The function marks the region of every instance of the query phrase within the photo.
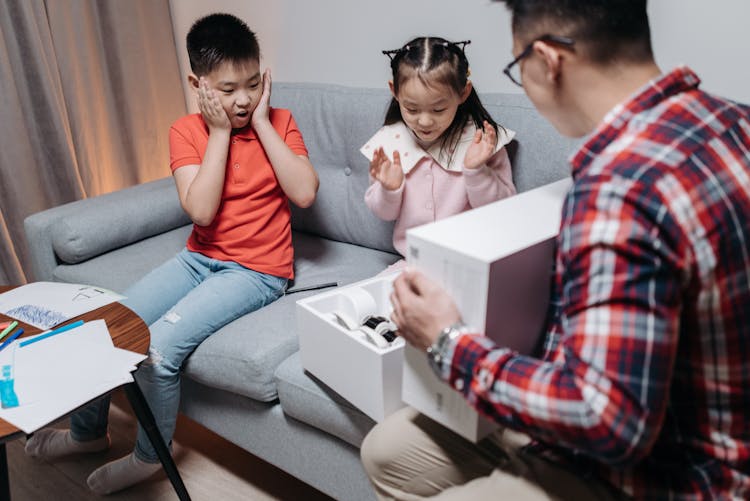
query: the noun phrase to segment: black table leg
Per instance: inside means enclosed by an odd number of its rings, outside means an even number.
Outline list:
[[[0,500],[6,501],[4,500],[11,501],[10,492],[9,477],[7,457],[6,446],[4,442],[0,444]]]
[[[178,496],[181,501],[190,501],[190,497],[182,480],[172,457],[159,431],[152,413],[141,391],[136,382],[122,386],[139,423],[146,433],[152,444],[161,462],[164,469]]]

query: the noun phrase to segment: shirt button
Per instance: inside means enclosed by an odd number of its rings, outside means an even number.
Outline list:
[[[344,173],[346,176],[350,176],[352,172],[351,168],[347,167],[344,169]]]
[[[241,166],[237,163],[235,163],[234,166],[235,169],[237,169]]]
[[[487,391],[491,388],[492,383],[489,371],[485,369],[481,369],[478,374],[477,379],[478,384],[482,391]]]
[[[236,138],[235,140],[234,138],[232,141],[232,144],[236,144],[237,142]]]

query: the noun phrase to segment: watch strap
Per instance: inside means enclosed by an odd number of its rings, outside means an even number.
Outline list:
[[[433,344],[426,350],[430,364],[435,371],[439,374],[447,356],[447,349],[451,342],[465,332],[465,327],[462,323],[458,322],[442,329],[440,333]]]

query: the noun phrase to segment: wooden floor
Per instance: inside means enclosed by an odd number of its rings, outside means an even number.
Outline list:
[[[216,435],[181,415],[178,421],[173,454],[188,491],[193,501],[280,500],[331,501],[329,497]],[[131,451],[134,443],[136,427],[129,405],[121,393],[115,392],[110,412],[110,432],[112,447],[106,452],[67,458],[52,464],[26,457],[23,448],[26,440],[22,439],[6,443],[12,496],[13,501],[50,500],[61,501],[106,499],[115,501],[176,500],[177,496],[162,471],[148,481],[105,498],[93,494],[86,485],[86,478],[94,469],[110,460],[119,458]],[[67,427],[67,420],[58,425]]]

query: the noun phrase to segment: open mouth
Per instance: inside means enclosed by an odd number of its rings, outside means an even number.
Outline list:
[[[234,114],[233,123],[233,127],[236,128],[240,127],[244,127],[249,120],[250,114],[246,111],[239,111]]]

